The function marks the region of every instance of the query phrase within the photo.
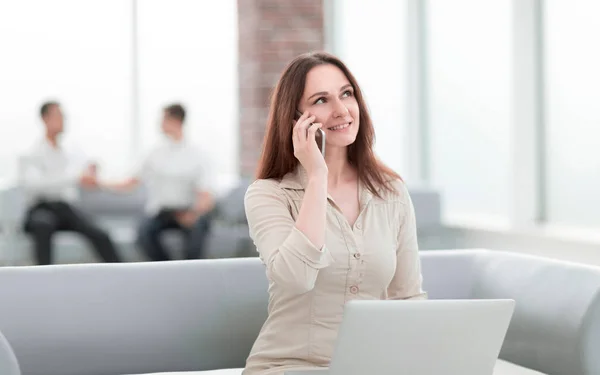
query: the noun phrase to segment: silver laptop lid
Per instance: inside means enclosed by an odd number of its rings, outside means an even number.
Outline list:
[[[515,302],[511,300],[431,300],[409,301],[378,301],[351,301],[346,305],[329,371],[329,375],[363,375],[367,374],[390,375],[405,374],[420,375],[460,374],[465,375],[479,375],[492,374],[514,310]]]

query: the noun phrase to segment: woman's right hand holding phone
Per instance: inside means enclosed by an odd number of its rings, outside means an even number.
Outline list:
[[[316,142],[316,131],[322,127],[322,123],[313,123],[316,117],[312,115],[305,111],[296,122],[294,126],[292,136],[295,156],[306,170],[309,177],[326,177],[328,170],[323,156]]]
[[[316,248],[323,249],[325,242],[327,202],[327,179],[328,169],[323,156],[318,147],[316,141],[316,133],[317,129],[321,128],[322,124],[313,122],[317,118],[306,112],[298,118],[294,125],[292,137],[293,139],[294,155],[299,161],[306,171],[308,176],[308,182],[305,188],[303,199],[296,221],[296,228],[302,232]]]

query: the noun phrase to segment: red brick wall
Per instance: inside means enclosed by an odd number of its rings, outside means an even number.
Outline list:
[[[240,161],[240,172],[245,177],[254,176],[264,134],[268,110],[269,96],[282,70],[289,61],[299,54],[314,50],[322,50],[324,46],[323,9],[323,0],[238,0],[239,58],[239,71]]]

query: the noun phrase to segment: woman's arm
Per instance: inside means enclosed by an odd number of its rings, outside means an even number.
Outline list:
[[[421,266],[418,246],[416,222],[414,208],[409,194],[404,184],[401,184],[400,192],[403,202],[400,208],[399,230],[397,237],[397,260],[396,271],[393,279],[388,288],[388,299],[427,299],[427,294],[422,289],[422,281]]]
[[[326,196],[326,180],[311,179],[306,188],[304,197],[299,214],[295,222],[291,215],[288,202],[276,181],[266,180],[259,180],[255,182],[248,188],[245,198],[245,208],[250,234],[267,269],[267,276],[275,283],[287,288],[296,293],[300,294],[305,293],[313,289],[319,270],[333,263],[333,259],[325,245]]]

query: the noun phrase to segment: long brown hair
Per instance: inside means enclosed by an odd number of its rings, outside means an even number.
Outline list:
[[[290,62],[284,70],[272,94],[266,132],[263,142],[263,148],[257,171],[257,179],[279,179],[296,168],[299,162],[294,155],[292,138],[293,124],[297,107],[303,95],[307,75],[312,68],[319,65],[329,64],[337,67],[344,73],[354,90],[354,94],[359,107],[359,129],[355,142],[348,146],[348,162],[357,169],[360,180],[374,196],[381,197],[379,188],[392,192],[391,180],[401,177],[377,159],[373,150],[375,140],[374,127],[361,91],[355,78],[343,62],[335,56],[325,52],[311,52],[299,56]]]

